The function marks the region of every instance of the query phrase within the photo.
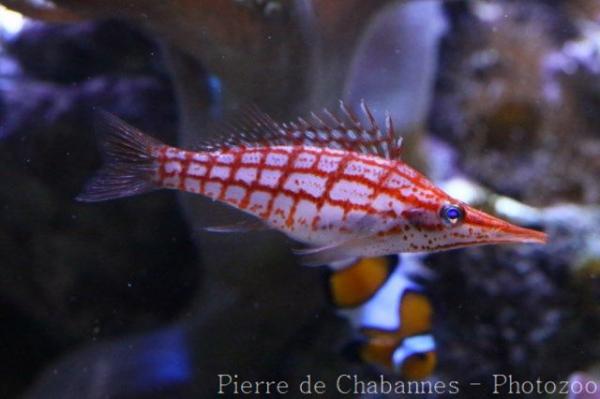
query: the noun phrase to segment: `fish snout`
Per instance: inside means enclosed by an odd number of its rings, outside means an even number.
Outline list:
[[[482,243],[492,243],[496,244],[509,243],[529,243],[546,244],[548,240],[547,234],[543,232],[515,225],[470,207],[466,212],[465,223],[475,231],[479,232]]]

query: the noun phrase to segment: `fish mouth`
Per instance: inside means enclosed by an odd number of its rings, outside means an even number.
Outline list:
[[[539,231],[510,224],[507,225],[494,231],[490,238],[495,243],[501,244],[504,243],[521,243],[544,244],[548,243],[548,237],[546,233]]]
[[[434,250],[444,250],[464,248],[479,246],[513,244],[546,244],[548,240],[547,234],[539,231],[511,225],[511,231],[493,231],[480,238],[439,246]]]

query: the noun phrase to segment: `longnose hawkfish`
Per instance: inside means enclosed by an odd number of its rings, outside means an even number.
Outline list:
[[[279,123],[255,109],[249,109],[231,133],[220,142],[214,141],[201,144],[195,152],[166,145],[130,126],[112,115],[103,115],[108,128],[103,141],[105,165],[77,198],[82,201],[98,201],[128,196],[162,188],[179,190],[199,194],[224,203],[251,214],[267,225],[306,245],[296,251],[302,264],[319,265],[357,257],[373,257],[405,252],[429,252],[485,244],[516,243],[546,243],[545,233],[516,226],[471,207],[449,196],[421,174],[400,160],[401,140],[394,132],[391,116],[387,115],[385,129],[380,129],[367,106],[362,102],[363,119],[359,117],[340,102],[341,112],[338,116],[326,110],[320,116],[313,113],[311,123],[300,117],[297,122]],[[229,231],[228,226],[214,230]]]

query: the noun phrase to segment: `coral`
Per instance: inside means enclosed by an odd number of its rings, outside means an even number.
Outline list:
[[[497,191],[515,197],[533,205],[546,205],[561,201],[597,203],[600,198],[598,183],[598,140],[594,133],[595,125],[586,115],[591,102],[585,92],[577,87],[590,86],[595,78],[589,74],[578,74],[567,79],[557,79],[548,75],[548,58],[579,33],[575,24],[558,4],[539,2],[510,2],[475,2],[463,7],[461,2],[448,7],[453,11],[452,27],[442,46],[441,62],[434,105],[430,119],[432,132],[455,145],[461,167],[464,172]]]

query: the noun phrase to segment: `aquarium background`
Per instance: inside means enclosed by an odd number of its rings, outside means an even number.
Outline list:
[[[326,270],[297,266],[289,249],[294,245],[275,231],[215,236],[201,228],[239,220],[240,214],[188,194],[161,192],[97,204],[81,204],[74,200],[89,176],[101,165],[94,129],[98,109],[111,112],[168,143],[189,146],[220,131],[214,127],[236,115],[243,106],[254,103],[280,121],[336,105],[339,98],[355,106],[364,97],[380,121],[388,109],[404,139],[403,158],[454,195],[522,225],[547,231],[550,244],[474,248],[427,255],[416,260],[434,308],[432,329],[439,361],[430,381],[459,381],[462,397],[493,397],[493,374],[509,374],[518,381],[566,381],[573,378],[600,382],[600,112],[600,2],[591,0],[435,1],[260,1],[244,0],[148,2],[96,0],[0,1],[0,90],[0,318],[0,398],[215,398],[219,374],[231,373],[249,380],[285,380],[295,385],[309,374],[327,383],[327,397],[380,397],[379,393],[346,395],[333,389],[340,374],[351,374],[364,381],[401,378],[346,355],[344,349],[358,334],[332,305],[326,289]],[[545,392],[532,397],[560,397]],[[451,397],[444,393],[420,397]]]

